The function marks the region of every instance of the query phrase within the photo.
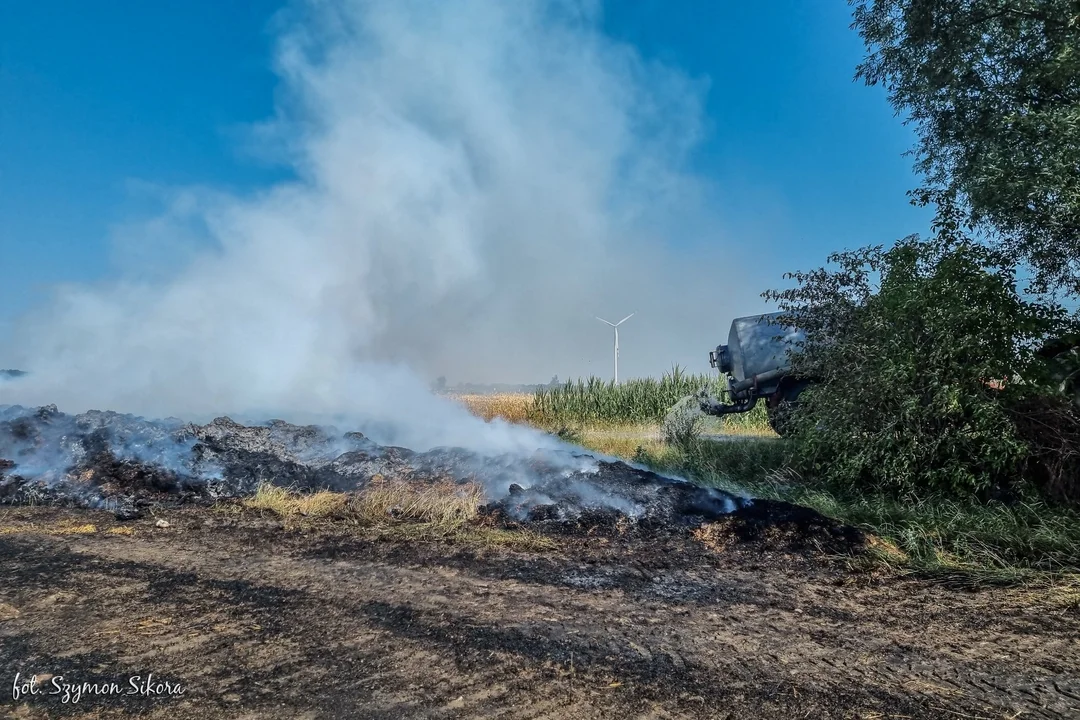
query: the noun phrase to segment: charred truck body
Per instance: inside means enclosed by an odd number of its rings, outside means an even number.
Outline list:
[[[777,313],[737,318],[732,323],[726,345],[721,345],[709,354],[711,368],[716,368],[727,377],[729,402],[724,403],[710,397],[701,400],[701,408],[706,414],[721,416],[728,414],[746,412],[754,408],[759,400],[765,400],[770,424],[778,434],[785,435],[787,415],[811,380],[797,377],[792,372],[789,352],[805,339],[805,333],[798,328],[781,324],[777,321],[784,313]]]

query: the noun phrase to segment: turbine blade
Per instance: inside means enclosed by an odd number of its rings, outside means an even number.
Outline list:
[[[598,317],[599,316],[594,316],[596,320],[597,319],[615,328],[615,324]]]
[[[620,325],[624,322],[632,317],[637,313],[635,312],[636,313],[632,313],[621,320],[617,323],[614,325]]]

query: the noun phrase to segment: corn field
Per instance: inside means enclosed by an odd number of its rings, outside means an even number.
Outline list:
[[[528,420],[537,424],[648,424],[659,423],[678,401],[707,387],[714,392],[724,389],[723,381],[716,376],[687,374],[677,366],[661,378],[632,379],[618,385],[595,377],[569,382],[564,385],[541,389],[534,394]]]

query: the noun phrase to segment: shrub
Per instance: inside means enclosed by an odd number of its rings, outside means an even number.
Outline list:
[[[903,494],[945,493],[955,496],[984,496],[1013,484],[1024,468],[1032,448],[1018,430],[1012,408],[1052,391],[1035,351],[1039,343],[1068,324],[1063,308],[1030,298],[1018,291],[1015,267],[1003,257],[969,239],[960,229],[957,215],[947,208],[940,209],[934,239],[907,237],[887,251],[878,246],[829,256],[838,269],[789,274],[798,283],[794,289],[764,293],[806,331],[806,339],[792,356],[794,370],[820,380],[806,392],[792,418],[794,447],[802,471],[843,486],[867,487]]]
[[[682,450],[690,450],[698,438],[703,420],[703,414],[697,404],[695,396],[679,402],[670,410],[661,425],[661,435],[664,441]]]

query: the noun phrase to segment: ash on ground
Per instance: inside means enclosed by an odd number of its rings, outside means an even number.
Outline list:
[[[530,455],[482,455],[459,448],[438,448],[424,452],[377,444],[359,432],[343,432],[334,427],[294,425],[278,420],[248,427],[224,416],[202,426],[173,419],[154,421],[113,412],[92,411],[77,415],[64,414],[55,407],[0,406],[0,504],[47,504],[111,509],[120,517],[135,517],[145,506],[202,503],[253,494],[263,482],[300,491],[330,490],[351,492],[363,489],[375,477],[422,482],[480,482],[490,499],[489,511],[536,523],[572,521],[590,517],[622,518],[645,524],[700,524],[751,505],[751,500],[664,476],[618,461],[598,458],[576,448],[538,451]]]

